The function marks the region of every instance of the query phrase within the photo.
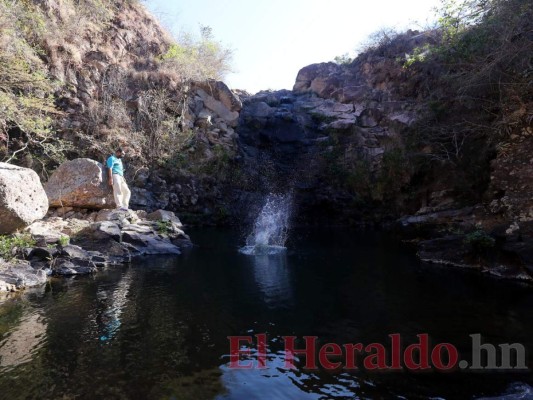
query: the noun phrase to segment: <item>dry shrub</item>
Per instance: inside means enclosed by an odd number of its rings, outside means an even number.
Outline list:
[[[202,81],[210,79],[222,80],[227,73],[231,71],[232,50],[226,47],[213,38],[212,28],[205,26],[201,26],[201,35],[199,39],[189,34],[182,34],[176,43],[169,46],[165,53],[159,56],[160,68],[163,71],[173,71],[179,75],[181,82],[198,81]]]

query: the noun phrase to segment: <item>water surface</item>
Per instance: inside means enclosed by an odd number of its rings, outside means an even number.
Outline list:
[[[520,393],[528,393],[533,380],[529,373],[388,373],[288,370],[284,368],[282,336],[318,336],[321,342],[352,343],[389,342],[387,335],[400,332],[406,341],[414,341],[416,333],[428,333],[435,342],[449,342],[468,352],[471,333],[481,333],[486,340],[496,343],[519,342],[533,349],[533,288],[496,280],[463,271],[420,265],[411,250],[381,234],[359,234],[344,230],[292,231],[287,246],[289,250],[274,256],[248,256],[238,252],[245,240],[239,233],[225,230],[205,229],[191,232],[192,239],[199,246],[179,257],[144,259],[131,266],[105,270],[91,277],[53,280],[45,291],[33,291],[0,306],[0,398],[13,399],[352,399],[410,399],[425,398],[464,399],[501,395],[510,388]],[[228,335],[253,335],[266,332],[270,338],[268,370],[230,370]]]

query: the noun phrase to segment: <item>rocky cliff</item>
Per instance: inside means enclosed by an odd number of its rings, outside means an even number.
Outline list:
[[[17,42],[25,50],[24,57],[9,47],[0,56],[15,68],[23,58],[30,68],[18,68],[27,75],[37,70],[48,86],[20,86],[12,76],[0,81],[0,94],[11,112],[0,115],[1,151],[9,161],[34,168],[45,180],[63,160],[84,157],[102,161],[119,145],[128,148],[126,177],[133,189],[132,207],[145,210],[168,209],[179,212],[185,222],[212,223],[240,223],[250,216],[265,194],[272,192],[291,192],[295,200],[295,221],[302,224],[337,224],[397,228],[408,238],[416,241],[423,259],[456,265],[468,265],[500,274],[500,265],[513,266],[504,270],[515,277],[531,275],[532,222],[533,217],[531,65],[531,10],[514,0],[486,14],[486,18],[460,35],[446,36],[443,31],[407,32],[368,49],[348,64],[323,63],[308,66],[299,71],[293,90],[237,95],[213,75],[202,75],[199,60],[190,59],[186,48],[174,42],[138,1],[89,1],[80,5],[70,0],[46,0],[8,4],[2,1],[4,25],[9,26],[9,14],[17,24],[1,31],[1,43]],[[33,119],[24,120],[17,104],[33,116],[26,97],[31,97],[39,107]],[[69,202],[70,212],[86,213],[87,204]],[[16,26],[28,27],[17,32]]]
[[[214,216],[221,203],[220,188],[214,183],[227,179],[227,162],[236,151],[235,130],[241,106],[240,99],[222,82],[216,80],[219,64],[207,65],[215,57],[197,60],[195,44],[181,45],[174,41],[140,2],[123,0],[92,0],[80,3],[69,0],[1,2],[2,20],[6,27],[0,31],[2,43],[7,43],[0,52],[0,56],[11,70],[22,64],[30,82],[34,82],[37,72],[43,84],[20,86],[8,70],[1,73],[0,95],[9,107],[0,113],[0,158],[35,169],[46,182],[53,170],[67,159],[83,157],[103,161],[120,145],[128,150],[126,177],[133,188],[132,207],[150,210],[168,208],[196,215]],[[219,56],[217,44],[206,34],[199,45]]]
[[[530,280],[532,275],[533,179],[533,152],[531,86],[516,70],[527,71],[527,52],[531,47],[531,38],[518,36],[522,41],[512,65],[491,66],[493,75],[503,74],[524,89],[516,92],[510,84],[495,91],[490,79],[464,90],[460,85],[477,79],[477,67],[464,70],[457,74],[444,64],[440,54],[410,66],[405,56],[441,43],[440,32],[413,32],[409,31],[362,54],[349,64],[322,63],[308,66],[299,71],[293,91],[263,92],[245,99],[238,132],[245,166],[251,165],[260,157],[267,160],[283,178],[267,178],[273,176],[259,171],[256,179],[266,181],[265,190],[291,187],[294,192],[300,221],[307,223],[332,223],[385,226],[396,229],[417,244],[422,260],[444,264],[473,267],[492,274]],[[479,104],[478,96],[483,97],[490,110]]]
[[[316,64],[305,67],[298,73],[293,91],[265,92],[244,99],[244,106],[238,131],[244,154],[253,160],[255,153],[250,149],[271,148],[270,153],[280,154],[282,170],[294,169],[295,187],[301,189],[303,213],[313,214],[314,218],[336,218],[346,223],[370,223],[392,221],[403,214],[459,207],[460,201],[452,196],[453,187],[446,176],[423,177],[419,175],[431,171],[415,171],[409,159],[412,134],[428,112],[428,107],[421,89],[428,81],[427,75],[440,73],[430,69],[424,75],[407,69],[397,60],[398,56],[434,40],[434,33],[407,32],[380,52],[370,52],[361,56],[348,66],[331,63]],[[411,184],[416,179],[424,181],[417,184]],[[446,175],[444,170],[435,173]]]

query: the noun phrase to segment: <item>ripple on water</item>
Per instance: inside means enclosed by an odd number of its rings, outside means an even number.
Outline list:
[[[287,248],[282,246],[244,246],[239,250],[241,254],[257,256],[268,255],[276,255],[285,253],[287,250]]]
[[[34,357],[46,342],[46,330],[47,326],[42,315],[34,312],[28,312],[19,320],[17,325],[0,341],[0,371],[6,371],[14,368],[20,365],[28,363],[32,361]]]

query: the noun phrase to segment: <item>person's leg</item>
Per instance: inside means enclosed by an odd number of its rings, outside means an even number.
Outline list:
[[[113,193],[115,201],[116,207],[119,208],[123,207],[123,203],[122,202],[123,198],[123,194],[121,184],[120,176],[116,174],[113,174]]]
[[[129,204],[131,196],[131,192],[124,178],[122,176],[122,185],[121,189],[123,194],[122,202],[122,206],[127,209],[129,209]]]

